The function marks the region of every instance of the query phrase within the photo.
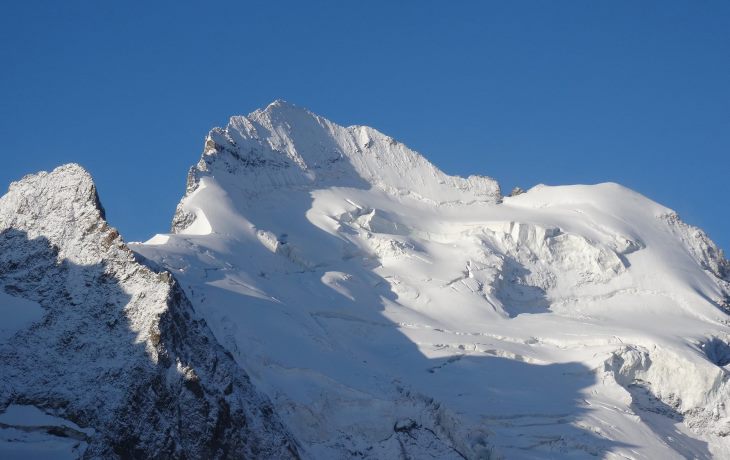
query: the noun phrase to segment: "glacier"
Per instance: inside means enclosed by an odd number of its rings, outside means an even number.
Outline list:
[[[683,223],[674,211],[618,184],[544,186],[505,197],[492,177],[451,177],[395,139],[366,126],[344,127],[285,101],[275,103],[209,131],[200,160],[191,168],[169,232],[128,244],[106,222],[90,176],[75,164],[20,180],[0,201],[0,312],[14,318],[0,337],[0,413],[29,407],[73,424],[77,439],[70,456],[125,455],[179,457],[190,448],[193,457],[330,458],[631,458],[730,458],[730,415],[726,406],[730,390],[730,263],[702,230]],[[49,443],[15,436],[21,426],[4,422],[0,414],[0,447]],[[202,411],[202,420],[171,424],[170,415]],[[246,423],[219,414],[225,400]],[[119,418],[145,422],[125,429],[109,422]],[[225,425],[224,437],[205,427],[195,425]]]

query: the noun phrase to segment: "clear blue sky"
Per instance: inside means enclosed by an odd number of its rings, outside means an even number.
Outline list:
[[[4,2],[0,12],[0,127],[2,164],[0,187],[28,173],[74,161],[86,167],[94,175],[110,221],[129,240],[140,240],[167,230],[176,204],[184,190],[186,171],[201,154],[204,136],[211,127],[225,124],[230,115],[247,113],[280,97],[343,124],[368,124],[420,151],[449,174],[486,174],[499,179],[506,191],[517,185],[619,182],[677,210],[686,221],[703,227],[724,249],[730,249],[730,214],[728,180],[730,169],[730,1],[691,1],[580,1],[451,2],[339,1],[164,2],[28,1]]]

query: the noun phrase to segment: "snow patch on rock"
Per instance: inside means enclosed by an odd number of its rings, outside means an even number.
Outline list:
[[[46,452],[49,445],[58,445],[46,435],[60,436],[57,432],[43,428],[33,429],[15,422],[19,407],[33,406],[51,416],[73,422],[61,435],[78,439],[70,451],[88,458],[171,457],[273,456],[278,458],[297,457],[296,446],[264,396],[255,391],[246,374],[216,340],[203,320],[196,314],[179,285],[168,272],[156,272],[138,263],[115,229],[107,225],[90,175],[77,165],[67,165],[51,171],[28,176],[10,186],[9,192],[0,199],[0,291],[43,307],[44,317],[0,342],[0,413],[3,440],[19,439],[25,452]]]

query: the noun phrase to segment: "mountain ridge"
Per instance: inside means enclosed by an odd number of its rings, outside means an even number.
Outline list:
[[[47,173],[29,175],[11,185],[9,192],[0,199],[0,292],[39,306],[36,319],[8,333],[9,339],[0,345],[0,408],[23,414],[33,408],[56,416],[65,427],[73,422],[78,426],[69,438],[61,428],[28,427],[25,419],[3,420],[0,426],[0,452],[9,457],[31,455],[33,444],[51,446],[50,456],[76,455],[85,458],[198,457],[221,458],[267,452],[278,457],[297,457],[296,445],[271,410],[268,402],[251,387],[248,377],[216,342],[203,320],[199,319],[176,281],[167,271],[155,272],[140,264],[113,227],[107,225],[91,176],[81,167],[71,163]],[[190,418],[186,423],[174,423],[175,418]],[[256,414],[267,409],[270,415]]]
[[[674,211],[618,184],[537,186],[517,196],[475,200],[471,189],[448,188],[448,199],[428,194],[431,171],[416,167],[399,185],[426,193],[409,193],[377,184],[357,161],[368,154],[361,143],[354,142],[335,165],[353,166],[342,179],[310,159],[339,158],[315,142],[297,143],[296,121],[276,120],[261,130],[256,117],[268,120],[265,109],[234,120],[231,131],[236,149],[252,140],[278,160],[291,153],[295,167],[312,174],[271,179],[266,161],[254,162],[264,180],[237,169],[238,160],[202,171],[198,188],[184,197],[178,208],[195,215],[188,224],[133,249],[171,269],[207,312],[217,334],[228,339],[228,347],[250,350],[236,357],[259,376],[256,383],[271,394],[298,438],[319,456],[332,457],[364,445],[390,452],[392,447],[378,443],[379,426],[340,418],[335,412],[309,413],[311,406],[325,407],[335,401],[358,404],[349,391],[368,391],[346,373],[371,372],[381,389],[395,378],[411,392],[435,399],[452,425],[438,425],[433,418],[413,418],[412,407],[384,389],[378,397],[392,402],[400,416],[432,429],[467,458],[488,454],[510,458],[596,455],[600,452],[649,458],[711,457],[727,450],[728,419],[722,401],[728,397],[728,374],[724,358],[728,343],[726,258],[704,232],[681,221]],[[504,383],[490,373],[516,362],[532,363],[509,371],[543,380],[541,365],[566,366],[565,377],[550,376],[556,404],[530,396],[543,391],[528,383]],[[283,369],[305,367],[331,395],[307,399],[282,382]],[[280,351],[272,339],[280,327],[290,331],[301,362]],[[543,429],[498,424],[499,418],[528,417]],[[405,357],[385,359],[391,353],[364,338],[375,337]],[[200,162],[225,154],[225,149],[209,145]],[[321,354],[339,365],[340,372],[307,357]],[[343,358],[350,353],[368,363],[367,371]],[[334,340],[348,352],[337,353],[322,344]],[[429,451],[416,444],[409,455],[424,456]],[[362,431],[359,437],[346,440],[336,433]],[[626,418],[629,413],[643,421],[639,430]],[[489,397],[492,391],[501,393],[505,408]],[[540,440],[556,436],[562,441],[544,446]],[[467,405],[450,391],[471,395]],[[385,410],[371,408],[382,418],[394,417]],[[251,306],[240,311],[232,309],[237,301]],[[389,161],[374,164],[386,174]],[[666,435],[676,440],[670,447],[662,441]],[[594,376],[595,382],[580,380],[579,375]],[[332,126],[315,116],[314,124]],[[486,387],[476,387],[468,381],[482,381]],[[338,440],[321,445],[322,437]],[[507,362],[491,361],[494,354]],[[569,426],[592,427],[574,431]]]
[[[226,128],[213,128],[206,138],[204,152],[198,164],[192,167],[188,175],[186,197],[197,189],[199,181],[209,174],[225,174],[242,176],[236,185],[252,196],[277,187],[311,187],[319,184],[340,185],[377,188],[396,195],[411,195],[432,202],[458,201],[465,198],[477,202],[497,202],[502,199],[498,183],[491,178],[480,176],[464,178],[444,174],[422,156],[391,137],[365,126],[342,127],[303,108],[278,100],[246,116],[233,116]],[[179,232],[194,220],[194,212],[186,211],[182,202],[176,213],[172,228]]]
[[[653,458],[722,458],[730,454],[730,308],[729,262],[703,230],[683,223],[674,211],[618,184],[539,186],[505,198],[494,179],[448,177],[415,152],[371,128],[341,126],[281,100],[245,116],[232,117],[226,128],[214,128],[206,138],[203,153],[188,175],[188,187],[177,208],[171,233],[157,235],[144,243],[127,243],[105,221],[92,179],[80,166],[70,165],[15,182],[0,202],[0,303],[28,311],[0,336],[0,442],[22,427],[12,414],[34,407],[65,421],[57,428],[73,435],[68,455],[142,455],[156,449],[170,457],[182,457],[183,448],[214,457],[265,456],[316,458]],[[74,349],[85,395],[51,389],[46,375],[66,375],[53,361],[69,365],[63,351]],[[87,342],[104,351],[104,339],[126,356],[100,373]],[[121,386],[134,396],[100,411],[87,401]],[[202,413],[206,422],[170,425],[176,411]],[[143,415],[141,428],[108,426],[111,412],[124,421]],[[53,317],[82,332],[53,334]],[[41,362],[36,384],[22,377]],[[87,330],[96,321],[114,340]],[[139,379],[96,380],[111,372]],[[221,400],[238,409],[222,417]],[[49,358],[38,355],[40,349],[61,350]],[[27,446],[51,441],[24,437]]]

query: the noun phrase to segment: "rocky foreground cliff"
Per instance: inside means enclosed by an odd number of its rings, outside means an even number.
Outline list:
[[[0,291],[5,301],[3,317],[24,316],[23,320],[4,324],[0,355],[0,412],[7,412],[0,422],[6,455],[31,455],[34,446],[51,456],[69,453],[86,458],[298,458],[297,447],[265,396],[261,396],[229,353],[220,346],[172,276],[164,271],[156,272],[138,263],[115,229],[107,224],[91,177],[78,165],[65,165],[50,172],[28,176],[11,185],[9,192],[0,199]],[[38,410],[55,418],[33,422]]]

